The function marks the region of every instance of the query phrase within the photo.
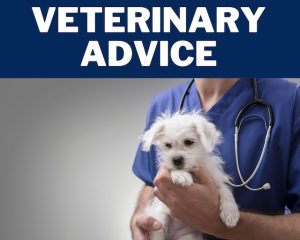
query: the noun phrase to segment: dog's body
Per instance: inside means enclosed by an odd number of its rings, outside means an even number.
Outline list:
[[[164,114],[156,120],[149,130],[143,135],[143,151],[149,151],[152,144],[158,147],[158,162],[159,166],[163,166],[170,170],[172,180],[175,184],[186,187],[193,183],[193,178],[191,173],[194,168],[202,164],[206,166],[214,179],[219,191],[220,199],[220,217],[227,227],[233,227],[237,224],[239,217],[239,211],[233,196],[231,190],[227,184],[229,178],[224,171],[222,165],[223,162],[213,151],[216,145],[220,142],[221,134],[204,116],[195,112],[182,114],[178,112],[172,115],[168,114]],[[176,232],[176,225],[183,223],[171,217],[170,212],[166,205],[155,197],[148,205],[145,212],[163,224],[163,229],[151,233],[151,239],[156,240],[172,239],[173,240],[197,240],[201,239],[202,234],[196,231],[189,226],[179,227],[180,232]]]

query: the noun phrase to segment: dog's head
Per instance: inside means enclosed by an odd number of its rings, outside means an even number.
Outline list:
[[[143,146],[143,151],[149,151],[152,144],[155,145],[159,148],[160,160],[163,165],[169,169],[173,170],[178,169],[183,169],[189,171],[200,163],[202,159],[200,158],[204,158],[213,151],[215,147],[220,141],[221,135],[214,125],[207,120],[204,116],[196,112],[186,113],[180,113],[178,112],[174,114],[164,114],[155,121],[149,130],[145,132],[142,138]]]

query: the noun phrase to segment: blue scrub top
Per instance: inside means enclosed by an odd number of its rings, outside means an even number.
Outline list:
[[[289,208],[291,212],[300,212],[300,88],[297,84],[281,79],[257,79],[259,97],[271,105],[274,113],[274,123],[269,144],[263,161],[255,177],[250,181],[249,186],[254,187],[260,187],[269,181],[272,189],[263,191],[250,191],[245,188],[234,188],[233,192],[240,209],[255,212],[273,215],[285,213],[285,207]],[[251,79],[240,79],[228,90],[206,114],[222,133],[224,142],[216,148],[225,162],[225,170],[233,179],[235,183],[240,183],[236,167],[234,153],[234,122],[239,111],[254,98]],[[244,115],[260,114],[264,119],[253,117],[249,118],[245,121],[239,134],[239,158],[242,175],[246,180],[255,168],[262,150],[266,132],[264,120],[269,121],[266,109],[260,106],[254,106]],[[166,111],[177,112],[181,98],[189,82],[189,81],[166,91],[154,98],[148,111],[145,131],[149,128],[156,118]],[[153,180],[157,172],[155,147],[149,152],[143,152],[139,145],[133,165],[133,172],[147,184],[153,185]],[[201,101],[194,83],[185,99],[184,109],[191,110],[201,110]]]

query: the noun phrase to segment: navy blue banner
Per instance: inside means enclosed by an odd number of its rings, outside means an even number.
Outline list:
[[[154,1],[86,1],[14,0],[16,1],[2,1],[0,11],[1,41],[0,48],[0,78],[18,77],[70,77],[74,78],[97,77],[226,77],[299,77],[300,37],[299,17],[300,2],[288,0],[284,1]]]

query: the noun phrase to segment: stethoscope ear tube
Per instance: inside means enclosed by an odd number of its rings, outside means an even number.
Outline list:
[[[235,126],[235,157],[237,170],[239,177],[241,181],[241,184],[238,184],[232,183],[229,179],[227,183],[233,187],[245,187],[249,190],[254,191],[266,190],[271,189],[271,187],[270,183],[266,183],[262,185],[262,186],[258,188],[254,188],[250,187],[247,185],[254,177],[258,171],[259,167],[260,167],[265,154],[270,137],[270,135],[272,127],[273,126],[269,125],[267,131],[264,142],[263,150],[262,151],[259,159],[255,168],[252,173],[248,178],[249,179],[245,180],[244,179],[241,173],[239,162],[238,143],[239,134],[238,136],[239,128]]]
[[[266,183],[261,186],[262,187],[255,188],[249,187],[248,184],[254,177],[258,171],[259,167],[260,167],[266,151],[269,141],[271,133],[271,130],[273,126],[274,122],[274,117],[271,105],[259,98],[258,94],[258,90],[257,83],[256,79],[253,79],[254,99],[254,100],[244,106],[239,112],[235,120],[235,139],[234,137],[235,144],[234,142],[235,148],[235,157],[237,170],[241,183],[239,184],[235,184],[231,182],[228,179],[228,184],[234,187],[245,187],[249,190],[254,191],[266,190],[271,189],[271,187],[270,183]],[[250,107],[251,107],[255,105],[260,105],[265,108],[267,109],[268,113],[269,121],[267,131],[264,142],[263,149],[260,156],[256,166],[252,173],[248,178],[249,179],[245,180],[244,179],[241,173],[239,162],[238,143],[239,135],[239,131],[241,126],[242,116],[248,111]]]
[[[186,88],[183,95],[182,96],[178,109],[178,112],[182,112],[183,111],[183,107],[185,99],[191,87],[195,80],[193,79],[192,79]]]
[[[239,184],[234,184],[228,180],[228,184],[234,187],[245,187],[250,190],[253,191],[267,190],[271,188],[271,185],[268,183],[263,184],[260,188],[252,188],[247,185],[254,177],[258,171],[259,167],[260,167],[266,151],[270,137],[272,128],[274,123],[274,117],[271,105],[258,97],[258,91],[257,82],[255,78],[253,80],[253,90],[254,100],[245,105],[239,112],[235,120],[234,126],[235,128],[234,142],[235,148],[235,157],[237,170],[241,183]],[[267,109],[268,113],[269,119],[267,130],[262,151],[260,157],[254,170],[248,179],[245,181],[242,176],[240,169],[239,163],[238,144],[239,132],[241,125],[242,117],[250,107],[255,105],[260,105]],[[178,111],[182,113],[185,99],[191,87],[195,80],[193,78],[186,88],[182,96],[179,106]]]
[[[264,101],[260,99],[256,99],[251,102],[245,105],[239,112],[235,120],[235,127],[237,127],[239,128],[242,117],[247,111],[250,107],[256,105],[260,105],[266,108],[268,112],[269,121],[268,125],[272,127],[273,127],[274,121],[274,117],[271,105]]]

